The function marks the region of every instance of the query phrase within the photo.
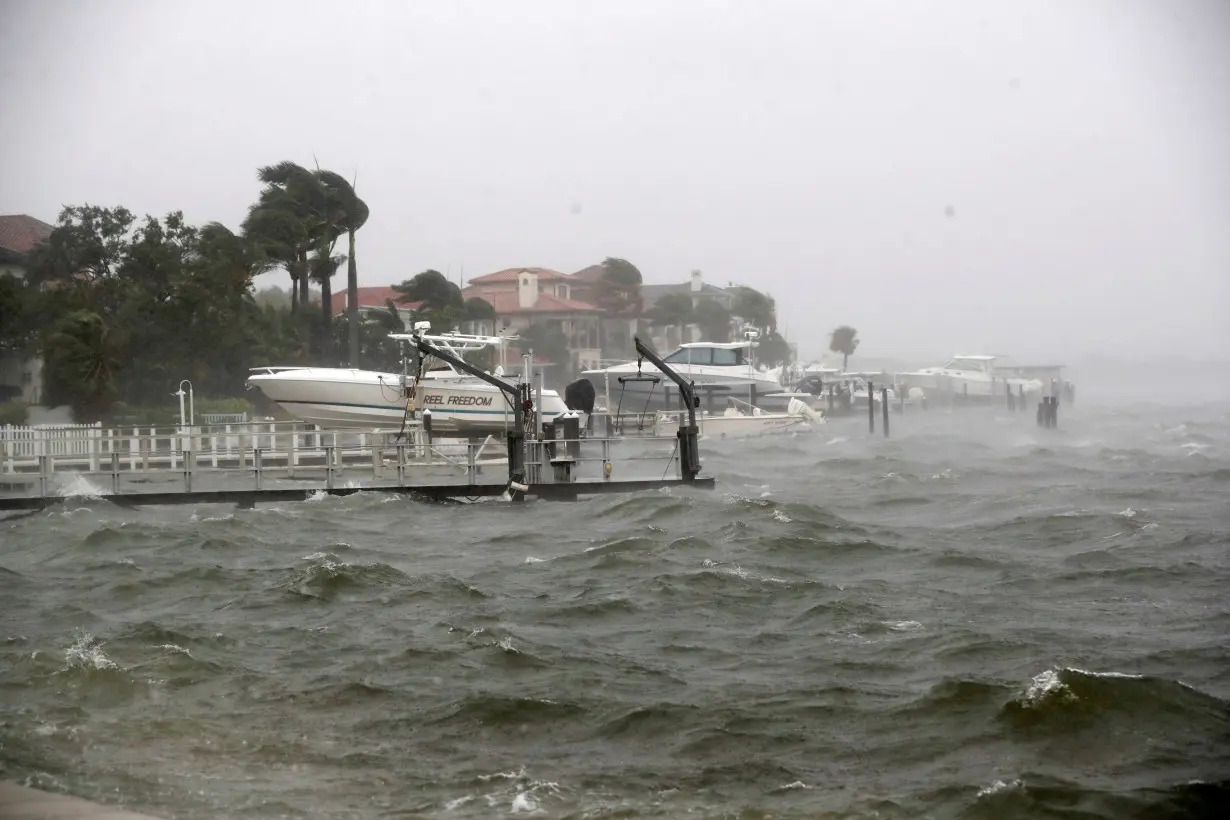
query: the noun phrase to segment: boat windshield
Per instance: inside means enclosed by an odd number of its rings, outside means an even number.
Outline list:
[[[742,349],[699,347],[681,347],[663,360],[669,364],[685,364],[711,366],[741,366],[746,364]]]
[[[990,362],[986,360],[961,358],[957,357],[952,359],[944,365],[943,369],[950,370],[960,370],[986,372],[989,368]]]

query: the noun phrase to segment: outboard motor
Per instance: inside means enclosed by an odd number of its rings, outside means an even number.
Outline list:
[[[596,400],[596,390],[592,382],[584,378],[569,383],[565,387],[563,397],[565,405],[570,411],[584,413],[586,417],[585,427],[587,431],[592,430],[592,415]]]
[[[812,395],[823,395],[823,382],[821,376],[816,374],[812,374],[803,377],[798,383],[796,387],[796,392],[806,393]]]

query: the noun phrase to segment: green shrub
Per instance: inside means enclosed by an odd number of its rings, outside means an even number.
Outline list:
[[[254,408],[251,402],[244,398],[218,398],[216,399],[200,399],[196,401],[195,411],[198,416],[203,413],[220,414],[247,413],[250,419],[254,412]]]
[[[5,402],[0,402],[0,426],[7,425],[26,425],[28,422],[28,407],[24,402],[18,401],[7,401]]]
[[[114,402],[105,425],[125,427],[137,426],[144,427],[164,427],[175,426],[180,423],[180,413],[178,400],[167,405],[155,406],[131,406],[121,402]],[[255,415],[252,403],[243,398],[196,398],[193,408],[195,421],[199,424],[202,414],[217,414],[247,413],[250,420]],[[190,409],[185,398],[185,414]]]

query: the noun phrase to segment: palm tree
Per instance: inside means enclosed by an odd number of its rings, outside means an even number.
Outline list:
[[[735,315],[741,317],[745,323],[749,323],[765,331],[776,331],[775,302],[771,297],[754,289],[744,286],[739,286],[735,289],[735,297],[731,312]]]
[[[702,298],[694,307],[692,320],[700,329],[704,340],[710,342],[728,343],[731,338],[731,327],[732,317],[730,311],[722,305],[712,299]]]
[[[321,285],[322,315],[321,346],[320,354],[327,364],[332,360],[332,314],[331,309],[332,297],[331,280],[342,263],[346,261],[345,255],[332,255],[333,241],[326,242],[322,241],[309,260],[309,277]]]
[[[244,235],[266,263],[267,268],[281,267],[287,271],[292,281],[290,296],[292,314],[298,311],[300,269],[298,263],[298,247],[304,236],[301,222],[290,208],[279,206],[270,202],[252,205],[242,225]]]
[[[692,321],[694,311],[691,295],[683,293],[667,293],[655,302],[649,312],[650,324],[676,329],[678,333],[678,343],[683,342],[684,327]]]
[[[300,304],[307,305],[310,274],[307,257],[329,233],[336,230],[330,217],[330,192],[313,173],[293,162],[284,161],[276,165],[259,168],[258,177],[265,186],[244,222],[244,230],[271,260],[286,268],[296,289],[296,294],[292,301],[292,311]]]
[[[525,353],[534,352],[536,358],[544,358],[557,368],[551,372],[551,381],[561,385],[571,378],[573,371],[573,358],[566,335],[556,324],[531,324],[518,331],[517,346]]]
[[[850,326],[842,325],[831,332],[830,351],[843,354],[843,371],[847,370],[849,357],[853,355],[858,346],[859,342],[856,329]]]
[[[494,308],[489,302],[480,297],[471,297],[465,301],[462,311],[462,319],[466,322],[491,322],[492,332],[494,334],[496,321],[498,317]]]
[[[360,328],[358,318],[358,290],[355,234],[366,222],[370,214],[369,208],[364,201],[357,196],[353,184],[334,172],[319,169],[315,175],[327,189],[330,201],[330,217],[333,225],[348,236],[347,308],[349,365],[353,367],[359,367],[359,350]]]
[[[603,272],[596,284],[596,300],[599,306],[613,312],[622,312],[634,307],[638,314],[641,308],[640,287],[643,281],[641,272],[636,266],[624,259],[607,257],[602,264]]]
[[[429,320],[437,331],[445,331],[452,328],[459,322],[465,319],[465,301],[458,286],[450,281],[440,272],[430,269],[417,274],[409,280],[393,286],[393,290],[400,294],[399,302],[422,302],[417,311],[425,319]]]
[[[640,288],[643,281],[642,274],[636,266],[622,258],[606,257],[601,266],[603,270],[594,287],[595,304],[607,313],[622,314],[622,318],[627,318],[627,314],[639,315],[642,308],[642,300]],[[608,342],[604,316],[599,314],[599,334],[602,347],[606,347]],[[631,340],[622,329],[615,335],[616,347],[626,348]]]

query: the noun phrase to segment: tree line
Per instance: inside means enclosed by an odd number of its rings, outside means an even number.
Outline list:
[[[216,221],[193,227],[179,210],[161,217],[139,217],[124,207],[65,206],[48,240],[28,254],[25,277],[0,276],[0,348],[40,355],[43,360],[43,404],[71,406],[78,421],[107,419],[118,405],[160,407],[183,378],[191,381],[198,396],[243,396],[249,369],[262,365],[339,364],[386,370],[399,370],[399,349],[386,334],[405,329],[398,304],[358,315],[356,237],[371,214],[352,183],[334,172],[284,162],[258,169],[259,191],[236,232]],[[767,363],[788,358],[788,348],[776,333],[773,300],[751,289],[742,289],[730,311],[716,303],[661,299],[640,323],[695,323],[706,340],[730,340],[733,314],[770,331],[757,356]],[[494,309],[482,299],[463,300],[460,289],[437,271],[426,271],[397,286],[398,302],[421,302],[417,313],[441,330],[471,320],[494,319]],[[624,259],[606,259],[594,300],[608,313],[641,317],[640,272]],[[568,340],[555,326],[536,325],[521,333],[523,341],[553,360],[568,356]],[[290,275],[289,304],[256,298],[254,279],[276,269]],[[331,308],[333,279],[345,265],[348,296],[346,321],[335,323]],[[319,309],[313,303],[313,286],[319,289]]]
[[[370,212],[349,181],[335,172],[284,162],[258,169],[260,189],[237,232],[215,221],[199,227],[187,224],[181,211],[139,218],[125,207],[70,206],[63,209],[49,238],[29,253],[24,278],[0,277],[0,346],[43,356],[43,400],[46,405],[70,405],[79,421],[105,418],[117,403],[151,406],[164,404],[172,387],[187,378],[201,396],[242,396],[249,368],[260,365],[335,362],[334,350],[348,350],[347,360],[357,364],[365,336],[357,315],[356,233],[366,222]],[[285,270],[292,280],[289,306],[261,305],[254,298],[253,279],[271,270]],[[346,264],[350,321],[335,329],[331,313],[331,279]],[[320,310],[311,312],[310,284],[320,287]],[[334,253],[343,240],[347,254]]]

